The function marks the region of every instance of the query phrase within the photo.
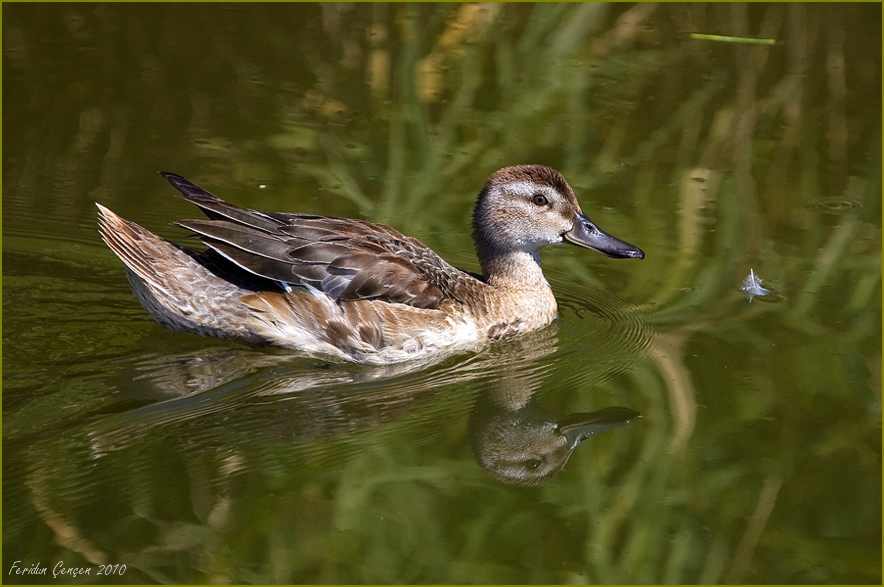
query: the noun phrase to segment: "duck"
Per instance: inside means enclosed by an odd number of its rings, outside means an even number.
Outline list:
[[[423,243],[388,226],[364,220],[282,212],[263,212],[230,204],[175,173],[160,172],[183,199],[197,206],[207,218],[175,222],[200,239],[207,249],[194,250],[173,243],[120,216],[98,203],[100,237],[126,266],[126,274],[135,295],[152,319],[172,330],[281,346],[301,356],[334,361],[380,365],[397,363],[431,355],[476,349],[492,341],[516,337],[549,326],[557,317],[557,301],[542,271],[539,249],[547,245],[569,244],[596,251],[612,258],[644,258],[644,251],[603,231],[583,213],[572,188],[558,171],[542,165],[516,165],[498,170],[489,177],[479,193],[472,217],[472,234],[482,274],[463,271],[451,265]]]

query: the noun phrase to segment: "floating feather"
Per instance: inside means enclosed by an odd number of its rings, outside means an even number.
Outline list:
[[[762,287],[762,279],[754,274],[754,270],[750,268],[750,274],[743,281],[741,289],[748,297],[750,304],[754,296],[764,297],[770,295],[773,293],[769,289]]]

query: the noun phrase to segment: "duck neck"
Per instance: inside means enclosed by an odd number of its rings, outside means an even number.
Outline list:
[[[494,338],[503,337],[529,331],[549,324],[557,315],[557,304],[551,288],[542,272],[538,254],[520,249],[480,259],[484,277],[488,286],[480,313],[490,326],[489,337]]]
[[[551,289],[543,274],[539,255],[535,252],[520,250],[515,250],[486,257],[480,259],[483,275],[487,283],[496,289],[510,291],[519,291],[527,293],[551,293]]]

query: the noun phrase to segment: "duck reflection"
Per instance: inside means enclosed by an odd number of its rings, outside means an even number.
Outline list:
[[[594,412],[565,414],[552,412],[539,406],[524,378],[508,378],[494,384],[493,389],[480,395],[471,417],[469,428],[471,445],[479,463],[493,478],[508,484],[530,487],[539,486],[558,474],[564,467],[574,449],[584,441],[595,434],[631,423],[640,418],[640,414],[632,409],[612,406]]]
[[[542,408],[534,396],[555,365],[543,360],[557,348],[554,328],[543,333],[488,348],[471,357],[442,360],[430,370],[427,364],[404,363],[374,367],[312,363],[278,352],[246,347],[169,356],[149,355],[133,363],[116,377],[117,386],[128,399],[149,403],[97,423],[90,433],[94,458],[132,445],[158,428],[165,428],[164,434],[183,434],[189,444],[202,440],[212,445],[250,443],[262,438],[302,443],[322,438],[345,436],[400,420],[465,382],[478,381],[483,383],[470,414],[468,427],[471,446],[480,466],[496,480],[522,486],[538,486],[561,472],[574,449],[593,434],[628,424],[640,417],[637,411],[622,407],[610,407],[587,413],[558,413]]]

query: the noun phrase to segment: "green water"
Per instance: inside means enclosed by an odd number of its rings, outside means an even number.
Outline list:
[[[48,4],[3,4],[3,581],[9,583],[119,582],[138,583],[881,583],[881,4],[488,4],[266,4]],[[645,260],[614,260],[570,246],[544,251],[544,269],[561,304],[558,324],[538,334],[426,365],[370,368],[294,358],[283,350],[166,331],[151,321],[130,291],[121,264],[98,238],[95,201],[176,242],[192,242],[170,222],[198,215],[156,172],[177,172],[234,203],[254,208],[357,217],[383,222],[419,238],[457,266],[477,270],[468,233],[472,202],[490,172],[516,163],[542,163],[559,169],[573,186],[585,212],[605,230],[644,249]],[[493,465],[542,444],[566,417],[613,406],[641,412],[637,421],[597,434],[557,460],[549,473],[515,485]],[[770,47],[689,38],[694,33],[779,39]],[[749,300],[739,288],[752,269],[774,293]],[[89,574],[51,576],[61,570],[87,569]]]

